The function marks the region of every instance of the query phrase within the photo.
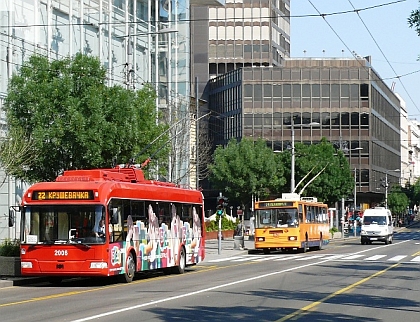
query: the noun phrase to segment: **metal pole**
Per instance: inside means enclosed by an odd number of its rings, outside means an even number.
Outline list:
[[[388,208],[388,172],[386,172],[385,181],[385,208]]]
[[[218,253],[220,256],[221,252],[221,239],[222,235],[221,230],[221,220],[222,216],[220,214],[219,219],[218,235]]]
[[[356,224],[356,203],[357,205],[356,196],[356,192],[357,184],[356,173],[357,169],[355,167],[354,172],[355,172],[354,175],[354,210],[353,214],[354,224],[354,236],[356,236],[356,229],[357,225]]]
[[[342,239],[344,239],[344,230],[345,214],[345,209],[344,211],[345,201],[343,197],[341,200],[341,210],[342,214],[341,219],[341,227],[342,235]]]
[[[293,193],[295,189],[295,141],[294,122],[293,118],[292,116],[291,125],[291,145],[292,143],[291,152],[291,193]]]
[[[199,107],[198,88],[198,77],[195,77],[195,83],[196,107],[196,189],[199,189],[199,179],[200,181],[199,174]]]

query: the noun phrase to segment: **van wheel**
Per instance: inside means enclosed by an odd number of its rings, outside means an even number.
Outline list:
[[[384,241],[385,245],[388,245],[389,243],[389,236],[388,236],[385,241],[385,243]]]
[[[393,242],[393,236],[390,236],[390,240],[389,243],[392,244]]]

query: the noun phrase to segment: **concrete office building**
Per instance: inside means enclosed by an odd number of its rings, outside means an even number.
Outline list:
[[[205,7],[195,6],[191,8],[191,45],[192,49],[191,62],[191,79],[198,78],[198,97],[206,99],[204,91],[207,80],[242,67],[257,66],[280,66],[284,58],[290,57],[290,0],[227,0],[225,6],[215,5]]]
[[[319,142],[323,136],[348,155],[351,168],[355,171],[356,181],[357,207],[374,205],[384,199],[384,189],[381,184],[388,177],[389,186],[400,182],[401,155],[401,115],[403,107],[398,97],[381,79],[370,63],[370,57],[358,59],[333,58],[329,59],[285,59],[281,67],[245,67],[217,77],[209,81],[209,108],[228,117],[210,121],[210,132],[216,145],[225,145],[231,137],[240,138],[244,137],[263,138],[273,150],[285,150],[291,143],[291,129],[292,117],[295,125],[316,122],[321,126],[309,128],[294,126],[295,141],[310,144]],[[346,202],[346,206],[353,206],[350,198]]]

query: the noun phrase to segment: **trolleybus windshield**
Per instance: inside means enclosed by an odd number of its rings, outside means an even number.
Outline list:
[[[32,244],[61,244],[68,243],[91,244],[103,244],[106,238],[100,238],[97,234],[100,230],[99,224],[101,219],[105,219],[105,208],[101,205],[42,205],[40,206],[28,206],[24,207],[23,218],[22,216],[24,230],[23,235],[23,243]]]

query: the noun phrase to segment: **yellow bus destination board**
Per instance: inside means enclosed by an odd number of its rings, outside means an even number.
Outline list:
[[[269,202],[260,202],[256,204],[256,207],[260,209],[265,208],[282,207],[289,207],[293,206],[293,202],[275,201],[271,201]]]
[[[32,196],[32,200],[93,200],[94,198],[94,194],[92,190],[89,190],[85,191],[34,191]]]

